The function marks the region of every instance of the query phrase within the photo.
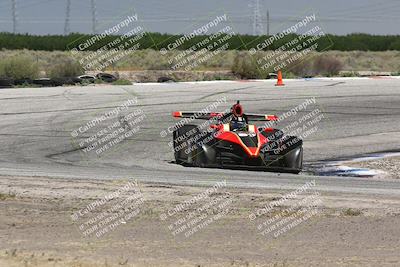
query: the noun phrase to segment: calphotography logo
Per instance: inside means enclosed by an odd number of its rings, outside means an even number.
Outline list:
[[[139,18],[137,13],[127,15],[118,23],[108,27],[99,34],[96,34],[89,38],[81,38],[73,42],[68,45],[71,49],[72,54],[79,62],[85,71],[103,71],[108,68],[115,65],[120,61],[128,57],[135,51],[143,48],[143,43],[145,42],[146,32],[144,26],[138,22]]]
[[[262,148],[263,152],[272,152],[277,155],[281,154],[289,148],[298,146],[300,144],[305,140],[309,139],[315,136],[321,128],[322,123],[326,118],[315,97],[313,97],[305,100],[294,107],[288,108],[289,110],[277,116],[277,122],[284,126],[278,131],[273,132],[269,136],[270,141],[279,141],[277,142],[270,142]],[[269,129],[275,125],[276,121],[271,121],[263,124],[261,129]]]
[[[309,220],[314,216],[316,216],[319,212],[318,210],[322,203],[321,197],[319,192],[315,190],[316,182],[313,180],[304,184],[304,185],[289,193],[284,195],[280,198],[269,203],[263,207],[255,210],[249,215],[250,221],[257,226],[256,227],[260,235],[267,238],[276,238],[289,232]]]
[[[139,183],[135,179],[134,181],[130,181],[123,186],[110,193],[103,196],[103,197],[92,202],[74,212],[71,217],[75,225],[77,226],[83,237],[88,238],[94,237],[99,238],[106,234],[115,230],[121,226],[126,224],[139,216],[144,202],[143,196],[141,192]]]
[[[168,210],[160,215],[160,218],[167,226],[172,235],[178,237],[183,237],[188,238],[195,234],[204,230],[212,224],[220,220],[230,212],[231,206],[233,200],[230,193],[224,189],[228,183],[224,180],[214,184],[214,185],[203,192],[174,206],[173,208]]]
[[[298,65],[317,51],[323,51],[333,44],[320,41],[326,37],[326,35],[320,24],[319,26],[315,12],[314,14],[306,15],[294,24],[271,36],[261,37],[259,41],[254,41],[246,45],[253,47],[249,51],[253,58],[260,72],[267,74],[272,72],[276,73],[281,70],[286,69],[300,68],[305,66],[300,66]]]
[[[93,154],[97,156],[100,156],[108,150],[118,147],[120,143],[138,134],[146,118],[145,112],[139,108],[135,108],[138,102],[137,98],[133,98],[127,100],[114,108],[93,118],[89,121],[75,129],[71,131],[72,142],[86,155]]]
[[[195,25],[184,31],[189,31],[189,34],[184,34],[176,39],[168,39],[164,42],[158,43],[157,46],[160,47],[160,52],[162,56],[166,57],[169,67],[171,71],[189,71],[198,69],[207,62],[211,61],[226,51],[234,48],[232,46],[232,40],[236,38],[236,34],[230,22],[227,14],[220,14],[211,17],[207,23],[198,23],[201,25]]]
[[[164,138],[171,134],[176,130],[187,124],[193,123],[196,119],[200,119],[202,118],[206,115],[216,110],[221,106],[227,103],[226,97],[224,96],[219,98],[210,104],[209,104],[203,108],[199,111],[193,114],[188,118],[183,118],[176,123],[163,130],[160,132],[160,136]],[[204,128],[203,129],[210,124],[206,122],[204,126],[200,128]],[[210,118],[211,121],[214,118]]]

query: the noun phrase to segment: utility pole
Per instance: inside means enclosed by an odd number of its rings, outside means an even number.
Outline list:
[[[70,12],[71,4],[71,0],[67,0],[66,11],[65,25],[64,30],[64,35],[68,35],[70,32]]]
[[[96,23],[97,25],[97,15],[96,0],[91,0],[92,19],[92,30],[93,34],[96,34],[97,32]]]
[[[12,0],[12,9],[13,25],[13,33],[16,34],[17,32],[17,15],[16,4],[16,0]]]
[[[267,8],[267,36],[271,35],[270,34],[270,20],[269,11]]]
[[[253,9],[252,15],[253,17],[253,35],[261,35],[264,33],[261,15],[260,10],[260,0],[252,0],[251,6]]]

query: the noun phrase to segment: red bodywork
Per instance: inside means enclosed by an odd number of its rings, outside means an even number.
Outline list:
[[[240,145],[247,154],[251,157],[258,157],[260,152],[261,147],[265,144],[269,142],[268,138],[267,138],[259,132],[256,126],[254,125],[249,125],[249,127],[254,127],[254,132],[243,132],[241,133],[254,134],[256,135],[258,139],[257,146],[246,146],[242,140],[239,136],[240,132],[225,131],[224,129],[224,125],[222,124],[218,124],[220,125],[212,125],[212,128],[216,129],[218,132],[215,136],[216,140],[221,140],[233,143]],[[273,130],[272,128],[268,128],[263,131],[269,132]]]
[[[249,131],[244,131],[238,132],[230,131],[229,124],[224,124],[220,123],[209,126],[218,132],[214,137],[218,140],[225,141],[240,145],[247,154],[250,157],[254,158],[259,157],[261,147],[269,142],[268,138],[259,132],[256,125],[248,125]],[[250,114],[244,115],[242,106],[240,104],[236,104],[231,107],[231,112],[235,117],[239,117],[246,116],[249,120],[264,121],[277,121],[278,117],[274,115]],[[198,119],[211,119],[216,118],[220,119],[226,114],[217,112],[202,114],[191,112],[183,112],[177,111],[172,113],[173,117],[187,118]],[[257,136],[257,145],[253,142],[254,146],[247,146],[240,137],[239,134]],[[272,128],[267,128],[262,131],[269,132],[273,131]]]

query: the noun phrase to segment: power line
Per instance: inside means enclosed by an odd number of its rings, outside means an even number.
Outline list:
[[[356,8],[348,9],[350,8],[335,10],[331,10],[329,14],[329,15],[336,16],[351,16],[357,14],[366,15],[367,12],[375,12],[380,10],[378,9],[391,9],[397,7],[399,7],[397,0],[387,1],[389,0],[385,0],[378,3],[368,4],[363,5]]]
[[[66,14],[64,30],[64,35],[68,35],[70,32],[70,12],[71,4],[71,0],[67,0],[66,10]]]
[[[17,32],[17,19],[16,0],[12,0],[12,9],[13,25],[13,33],[16,34]]]
[[[263,24],[262,23],[262,19],[260,11],[260,0],[252,0],[251,6],[253,9],[252,15],[253,25],[253,35],[260,35],[264,34]]]
[[[92,19],[92,30],[93,34],[96,34],[97,32],[97,9],[95,0],[91,0]]]
[[[271,35],[270,34],[270,21],[269,10],[267,10],[267,36]]]

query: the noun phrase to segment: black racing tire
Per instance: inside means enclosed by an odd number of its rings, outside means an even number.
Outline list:
[[[44,87],[51,87],[56,86],[55,81],[51,79],[45,78],[41,78],[43,79],[35,79],[31,82],[36,85],[40,85]]]
[[[32,84],[32,79],[28,78],[21,78],[23,79],[18,79],[14,80],[14,84],[17,85]]]
[[[283,159],[284,161],[285,168],[287,168],[288,172],[291,173],[297,174],[301,172],[302,171],[303,159],[303,150],[302,146],[300,146],[293,149],[284,155]]]
[[[96,78],[101,80],[107,83],[111,83],[117,81],[118,79],[117,77],[112,74],[106,73],[98,73],[96,76]]]
[[[188,165],[192,166],[203,167],[205,162],[204,157],[204,152],[202,148],[198,143],[200,134],[200,131],[196,125],[184,125],[179,128],[173,132],[173,137],[174,155],[176,163],[183,165]]]
[[[80,83],[95,83],[96,77],[92,75],[82,75],[75,78],[80,79]]]
[[[0,78],[0,88],[12,88],[14,84],[14,80],[10,78]]]
[[[64,77],[62,78],[57,78],[53,79],[56,86],[71,85],[75,85],[82,82],[82,79],[75,77]]]
[[[168,77],[162,76],[163,77],[159,77],[157,80],[158,83],[173,82],[175,82],[174,79]]]

